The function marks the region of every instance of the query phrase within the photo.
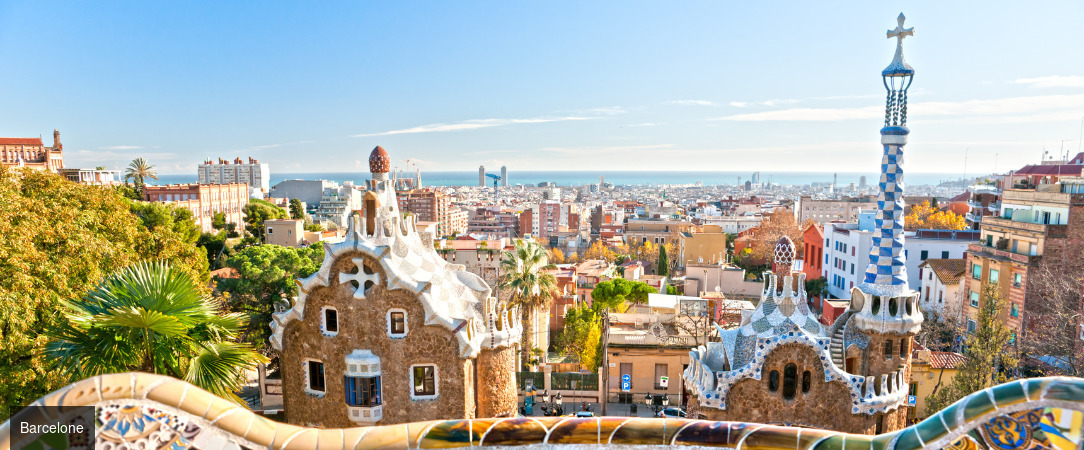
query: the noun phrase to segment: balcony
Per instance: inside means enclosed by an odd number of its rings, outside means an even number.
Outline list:
[[[1016,262],[1027,265],[1035,265],[1041,257],[1040,255],[1028,255],[1014,252],[1007,250],[1003,250],[977,243],[973,243],[968,245],[968,253],[988,258],[1006,260]]]
[[[1056,192],[1042,192],[1034,190],[1016,189],[1005,190],[1002,200],[1012,204],[1021,203],[1025,204],[1032,203],[1046,203],[1069,206],[1072,194]]]
[[[1067,237],[1067,225],[1050,225],[1038,223],[1015,221],[1001,217],[990,216],[983,220],[983,227],[988,230],[993,230],[993,228],[1002,228],[996,231],[1010,232],[1034,233],[1048,237]]]

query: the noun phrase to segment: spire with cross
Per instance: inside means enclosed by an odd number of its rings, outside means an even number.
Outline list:
[[[914,35],[914,28],[903,28],[906,18],[902,12],[897,19],[898,25],[896,28],[887,31],[887,38],[897,38],[897,45],[895,54],[893,59],[889,66],[882,72],[882,75],[889,76],[910,75],[914,73],[913,68],[907,64],[903,56],[902,43],[905,37]]]

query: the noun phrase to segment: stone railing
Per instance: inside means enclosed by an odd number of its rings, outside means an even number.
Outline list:
[[[751,449],[832,449],[853,448],[899,450],[927,448],[1079,448],[1081,444],[1081,413],[1084,409],[1084,379],[1057,377],[1018,380],[971,394],[921,422],[902,430],[879,435],[858,435],[826,430],[736,422],[717,422],[704,420],[615,417],[518,417],[445,420],[341,429],[306,428],[277,422],[255,414],[244,407],[173,378],[140,373],[120,373],[87,378],[47,395],[0,425],[0,448],[56,448],[89,447],[89,441],[101,448],[225,448],[284,449],[453,448],[534,445],[653,446],[704,446]],[[94,433],[68,434],[19,433],[54,424],[93,423],[100,420]]]

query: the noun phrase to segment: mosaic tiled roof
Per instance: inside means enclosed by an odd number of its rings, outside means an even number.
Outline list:
[[[750,449],[838,450],[846,448],[913,450],[924,448],[997,449],[1020,448],[1080,448],[1084,379],[1057,377],[1018,380],[973,393],[923,421],[899,431],[878,435],[858,435],[826,430],[739,422],[717,422],[704,420],[613,417],[590,418],[546,417],[487,418],[420,422],[384,426],[331,429],[307,428],[276,422],[180,380],[165,376],[139,373],[119,373],[84,379],[44,396],[0,425],[0,448],[89,448],[88,439],[93,439],[96,448],[291,449],[455,448],[536,445],[562,446],[566,445],[631,446],[689,446]],[[72,435],[12,434],[13,422],[35,426],[79,420],[80,406],[102,419],[94,436]]]
[[[298,281],[300,285],[299,294],[290,309],[273,315],[271,343],[276,350],[282,350],[284,332],[289,322],[304,319],[306,299],[309,293],[319,287],[355,281],[354,298],[364,299],[367,281],[380,284],[390,290],[404,289],[417,296],[425,311],[424,324],[441,326],[453,332],[458,340],[462,358],[474,358],[482,348],[494,348],[518,343],[523,324],[516,322],[499,330],[489,326],[495,319],[484,314],[482,304],[492,298],[490,286],[478,276],[465,270],[463,266],[450,264],[438,254],[429,240],[423,241],[417,229],[415,216],[400,216],[396,195],[385,173],[375,172],[369,184],[369,194],[375,195],[379,206],[372,219],[374,229],[368,231],[366,221],[351,215],[345,241],[332,245],[325,243],[324,259],[318,272]],[[353,274],[340,273],[337,280],[331,279],[331,270],[336,260],[349,252],[359,252],[379,262],[387,279],[376,273],[363,273],[363,258],[354,258],[358,271]],[[495,304],[491,310],[499,310],[505,306]]]

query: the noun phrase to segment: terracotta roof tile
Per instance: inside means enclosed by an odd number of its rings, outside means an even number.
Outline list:
[[[948,285],[952,285],[957,284],[964,275],[966,268],[966,259],[929,259],[922,263],[931,268],[943,284]]]
[[[1046,175],[1069,176],[1077,176],[1081,175],[1084,165],[1076,164],[1057,164],[1053,165],[1028,165],[1015,172],[1015,175]]]
[[[962,354],[951,352],[931,352],[930,363],[931,369],[939,369],[943,368],[950,369],[956,369],[961,367],[966,361],[966,357]]]
[[[10,138],[0,137],[0,145],[26,145],[43,146],[42,138]]]

